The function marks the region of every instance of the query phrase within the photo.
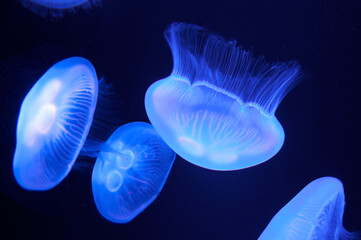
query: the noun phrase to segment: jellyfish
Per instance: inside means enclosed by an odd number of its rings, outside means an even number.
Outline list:
[[[79,57],[72,57],[59,62],[52,66],[35,84],[28,93],[22,103],[18,119],[16,134],[16,147],[13,160],[13,170],[15,178],[19,185],[24,188],[30,190],[47,190],[53,188],[63,180],[68,174],[80,152],[88,134],[93,118],[97,100],[98,92],[98,82],[95,70],[91,63],[86,59]]]
[[[148,89],[145,96],[145,106],[148,117],[152,124],[167,144],[180,156],[195,165],[214,170],[235,170],[245,168],[259,164],[273,157],[281,148],[285,138],[283,128],[275,116],[275,112],[279,104],[286,94],[293,88],[300,78],[300,67],[298,63],[293,61],[284,63],[268,63],[261,57],[254,57],[250,51],[246,51],[237,46],[234,41],[229,41],[198,26],[182,23],[173,23],[164,33],[173,55],[173,70],[171,75],[152,84]]]
[[[166,144],[150,124],[142,122],[132,122],[124,125],[118,128],[102,146],[93,169],[92,178],[92,186],[93,194],[96,206],[100,213],[108,220],[117,223],[126,223],[130,221],[151,204],[160,192],[167,178],[175,158],[175,154]]]
[[[54,17],[59,17],[63,16],[65,10],[66,11],[71,11],[78,7],[80,7],[84,9],[88,9],[92,7],[92,5],[99,5],[101,2],[101,0],[21,0],[21,4],[25,7],[29,9],[29,10],[38,14],[43,17],[50,15]]]
[[[346,239],[361,239],[361,234],[349,232],[343,228],[342,223],[345,201],[343,186],[341,181],[333,177],[322,177],[311,182],[289,202],[276,214],[258,239],[260,240],[277,239],[292,239],[296,240],[321,239],[333,240]]]

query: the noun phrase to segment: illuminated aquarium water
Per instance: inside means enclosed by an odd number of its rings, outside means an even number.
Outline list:
[[[122,126],[117,129],[102,147],[93,169],[92,180],[92,186],[95,203],[100,213],[107,219],[116,223],[125,223],[130,221],[146,208],[150,204],[154,201],[163,187],[175,159],[175,153],[169,148],[150,124],[142,122],[133,122]]]
[[[342,223],[345,203],[345,199],[343,185],[341,181],[332,177],[323,177],[313,181],[303,189],[274,216],[269,224],[258,239],[260,240],[279,239],[309,240],[314,239],[333,240],[346,239],[350,240],[355,239],[361,239],[360,233],[353,233],[349,232],[343,228]]]
[[[89,9],[92,5],[96,5],[101,3],[101,0],[20,0],[22,5],[27,8],[31,11],[36,13],[43,17],[45,17],[49,15],[52,16],[56,17],[60,17],[63,15],[65,11],[71,11],[78,7],[80,7],[84,9]]]
[[[16,135],[16,147],[13,162],[13,170],[15,178],[19,185],[28,190],[47,190],[53,188],[66,177],[73,165],[85,141],[92,123],[98,95],[98,82],[95,70],[91,63],[86,59],[79,57],[72,57],[59,62],[52,66],[35,84],[28,93],[22,103],[18,119]]]
[[[170,76],[156,82],[149,87],[146,93],[145,102],[146,111],[151,122],[164,140],[178,155],[192,163],[205,168],[216,170],[235,170],[245,168],[259,164],[271,158],[281,149],[285,138],[283,129],[274,114],[283,97],[291,90],[300,78],[300,67],[296,62],[278,63],[269,64],[261,57],[255,57],[250,51],[246,51],[236,45],[235,41],[228,41],[198,26],[182,23],[174,23],[166,30],[165,35],[173,55],[173,70]]]

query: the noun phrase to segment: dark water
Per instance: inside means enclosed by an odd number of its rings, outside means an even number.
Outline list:
[[[241,0],[171,1],[104,0],[103,7],[94,9],[88,13],[81,11],[73,15],[68,15],[59,21],[44,19],[24,9],[15,1],[0,1],[0,94],[1,103],[0,128],[1,133],[0,182],[0,238],[51,239],[257,239],[275,213],[305,186],[314,179],[324,176],[338,177],[344,184],[346,199],[344,226],[350,230],[361,229],[361,111],[360,37],[360,5],[358,1],[324,0],[271,1],[265,0],[245,1]],[[213,30],[228,38],[235,39],[247,49],[253,49],[256,55],[265,55],[268,61],[299,60],[308,78],[288,94],[275,113],[285,130],[286,138],[284,146],[274,158],[260,165],[239,171],[225,172],[211,171],[197,167],[178,157],[175,162],[165,186],[157,199],[142,213],[131,222],[123,225],[114,224],[102,218],[96,209],[92,197],[90,180],[91,169],[76,168],[56,189],[45,192],[27,192],[16,185],[11,167],[15,143],[15,132],[18,112],[23,98],[34,83],[49,67],[59,60],[76,55],[88,58],[94,65],[98,73],[114,84],[115,90],[122,101],[122,122],[148,121],[143,102],[146,89],[153,82],[169,75],[172,69],[171,53],[163,37],[163,30],[175,20],[196,24]]]

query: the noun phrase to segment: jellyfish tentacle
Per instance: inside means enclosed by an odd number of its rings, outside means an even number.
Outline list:
[[[272,115],[285,95],[300,81],[300,66],[296,61],[292,61],[285,63],[268,63],[264,61],[264,57],[254,57],[251,51],[246,51],[236,45],[235,41],[230,42],[221,37],[195,25],[180,23],[173,23],[164,34],[173,52],[173,59],[174,65],[172,75],[187,80],[189,84],[193,85],[202,81],[212,87],[221,89],[238,97],[245,103],[251,102],[259,104],[268,114]]]

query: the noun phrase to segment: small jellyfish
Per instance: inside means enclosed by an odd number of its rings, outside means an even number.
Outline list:
[[[98,82],[96,73],[91,63],[86,59],[79,57],[72,57],[59,62],[54,65],[39,79],[28,93],[22,103],[18,119],[16,135],[16,147],[13,162],[13,171],[17,182],[24,188],[30,190],[47,190],[53,188],[66,177],[74,163],[86,139],[92,122],[97,100],[98,92]]]
[[[242,50],[234,41],[228,41],[197,26],[183,23],[174,23],[164,33],[172,52],[174,65],[171,75],[164,79],[157,81],[148,88],[145,98],[145,108],[150,121],[163,139],[178,155],[196,165],[213,170],[233,170],[245,168],[259,164],[273,157],[282,147],[284,140],[284,131],[274,114],[283,97],[291,90],[299,79],[300,66],[295,62],[269,64],[260,57],[256,59],[251,52]]]
[[[27,8],[31,11],[36,13],[43,17],[50,15],[54,17],[59,17],[63,16],[65,10],[66,11],[71,11],[78,7],[80,7],[84,9],[89,9],[93,5],[99,5],[101,2],[101,0],[20,0],[22,5]]]
[[[323,177],[313,181],[309,184],[275,215],[271,221],[258,239],[260,240],[279,239],[285,239],[296,240],[300,239],[305,240],[318,239],[322,240],[357,239],[361,239],[360,233],[353,233],[349,232],[343,228],[342,223],[345,201],[343,186],[341,181],[332,177]]]
[[[126,223],[130,221],[146,208],[157,196],[160,192],[167,178],[175,158],[175,154],[166,144],[151,125],[143,122],[133,122],[122,126],[117,129],[102,147],[93,169],[92,178],[92,186],[94,199],[99,212],[107,219],[116,223]]]

